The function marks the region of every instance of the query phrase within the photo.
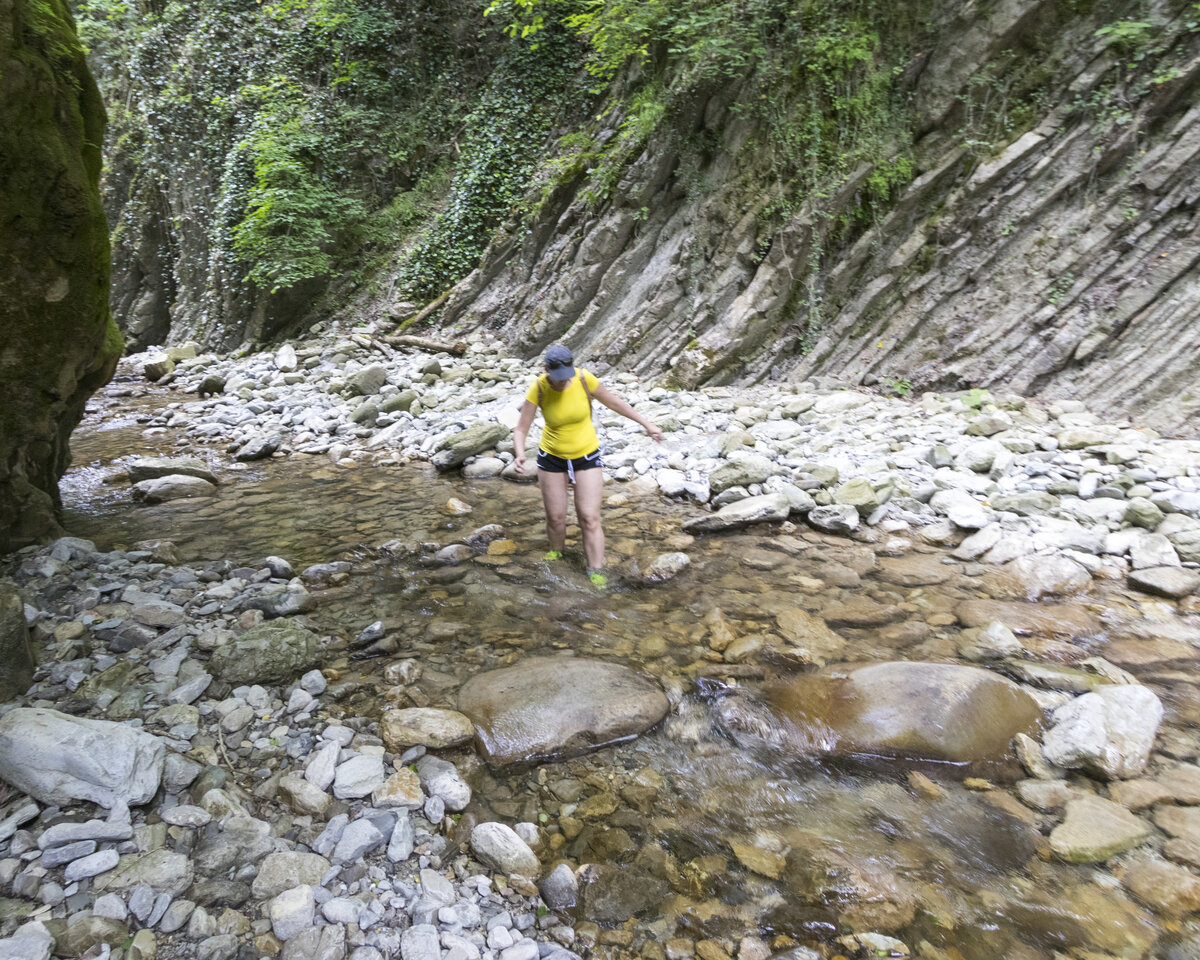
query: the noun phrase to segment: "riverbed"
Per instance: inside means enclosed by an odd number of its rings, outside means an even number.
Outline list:
[[[1142,956],[1162,933],[1167,957],[1195,956],[1196,928],[1145,909],[1120,888],[1123,865],[1057,863],[1043,841],[1062,811],[1024,805],[1008,785],[970,782],[932,770],[929,788],[905,765],[882,763],[869,769],[791,758],[740,746],[717,730],[701,679],[737,690],[809,667],[790,657],[778,634],[778,616],[796,607],[825,620],[846,640],[840,661],[959,660],[962,635],[987,604],[1029,624],[1020,634],[1029,659],[1060,667],[1099,655],[1136,674],[1168,707],[1152,769],[1196,758],[1200,703],[1187,644],[1197,632],[1190,607],[1128,591],[1121,581],[1098,578],[1085,596],[1037,603],[1001,598],[988,565],[953,558],[950,546],[867,529],[845,538],[786,521],[722,534],[691,536],[680,530],[698,506],[666,499],[647,484],[609,482],[604,515],[614,584],[602,594],[587,587],[575,528],[565,560],[547,564],[537,489],[497,478],[470,480],[417,463],[337,462],[318,454],[233,465],[220,447],[147,422],[177,395],[128,389],[128,382],[109,388],[72,440],[74,463],[62,485],[65,525],[105,550],[160,538],[173,542],[182,564],[250,564],[281,555],[297,569],[344,559],[352,566],[340,582],[313,589],[312,623],[343,649],[324,668],[347,683],[330,716],[376,717],[385,706],[454,706],[458,687],[480,671],[562,651],[636,666],[659,678],[674,702],[666,723],[635,741],[518,773],[494,774],[468,750],[451,754],[477,791],[469,818],[537,822],[547,836],[543,860],[595,865],[596,879],[575,920],[576,949],[597,956],[733,956],[742,942],[835,954],[839,935],[881,930],[924,958]],[[130,456],[183,454],[208,458],[223,476],[215,496],[149,506],[134,504],[121,473]],[[433,551],[488,523],[502,526],[504,547],[452,568],[429,564]],[[637,573],[666,551],[685,551],[692,563],[670,582],[645,586]],[[383,667],[401,657],[421,662],[422,679],[402,690],[384,683]],[[359,634],[378,621],[391,646],[383,655],[364,656]],[[1073,773],[1072,787],[1105,796],[1103,784]],[[712,643],[714,617],[729,631],[721,649]]]

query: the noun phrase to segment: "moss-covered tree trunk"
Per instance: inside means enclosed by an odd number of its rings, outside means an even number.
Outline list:
[[[69,10],[61,0],[0,0],[0,553],[56,533],[57,484],[69,461],[68,437],[81,418],[86,398],[111,377],[123,344],[108,309],[109,243],[98,188],[105,110],[87,67]]]

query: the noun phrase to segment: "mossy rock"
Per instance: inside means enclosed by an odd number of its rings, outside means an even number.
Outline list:
[[[286,683],[316,665],[319,659],[319,637],[294,621],[281,619],[259,624],[249,629],[238,639],[216,649],[209,664],[209,671],[219,679],[232,684],[265,684]]]
[[[0,583],[0,662],[6,666],[0,677],[0,700],[8,700],[24,692],[32,682],[34,669],[36,664],[24,615],[24,605],[20,593],[10,584]]]
[[[69,9],[63,0],[5,0],[0,18],[0,62],[3,66],[4,94],[0,101],[0,322],[5,332],[0,348],[0,464],[0,554],[57,533],[58,482],[69,461],[68,437],[82,416],[86,398],[110,379],[124,344],[108,309],[109,257],[108,231],[98,187],[106,115],[96,85],[88,70]]]

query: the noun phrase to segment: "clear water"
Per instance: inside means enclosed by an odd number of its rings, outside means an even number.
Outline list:
[[[756,654],[728,669],[708,647],[704,614],[719,607],[738,637],[772,632],[776,614],[798,606],[817,615],[861,597],[901,608],[898,621],[881,627],[837,627],[847,641],[845,660],[954,659],[958,604],[982,597],[987,579],[956,564],[945,583],[908,588],[884,578],[875,545],[768,527],[694,540],[679,533],[680,522],[695,509],[610,484],[604,522],[617,583],[606,595],[587,589],[578,552],[553,566],[545,563],[540,499],[535,487],[438,475],[425,466],[336,466],[323,456],[236,466],[220,451],[177,444],[181,431],[145,431],[143,420],[164,400],[101,400],[104,417],[83,424],[72,442],[76,463],[62,484],[66,527],[107,547],[158,538],[173,540],[185,562],[286,557],[297,567],[349,557],[356,564],[349,584],[320,591],[312,619],[348,644],[331,668],[352,682],[334,710],[373,717],[387,704],[454,705],[457,688],[475,673],[561,650],[635,665],[661,678],[677,705],[663,726],[633,742],[520,773],[493,773],[465,752],[454,757],[470,770],[478,798],[467,819],[533,820],[548,828],[543,860],[599,865],[580,912],[580,944],[603,956],[678,936],[735,943],[751,933],[780,948],[799,942],[831,953],[830,939],[848,931],[888,930],[923,956],[938,958],[1050,958],[1056,950],[1140,957],[1163,923],[1128,901],[1111,873],[1043,860],[1049,820],[1021,806],[1006,788],[979,793],[944,779],[940,798],[913,790],[900,769],[850,770],[735,744],[714,726],[712,707],[696,694],[695,676],[709,672],[748,688],[799,668],[784,658]],[[1147,615],[1185,620],[1163,604],[1100,589],[1083,604],[1038,607],[1044,625],[1028,642],[1049,660],[1081,658]],[[133,504],[120,466],[129,455],[183,453],[207,457],[223,480],[216,497],[147,507]],[[488,522],[502,525],[514,551],[448,569],[425,567],[418,553],[382,554],[377,548],[389,540],[446,545]],[[663,551],[686,548],[693,565],[674,581],[642,587],[630,571]],[[378,619],[398,644],[392,659],[352,659],[349,642]],[[1146,668],[1180,729],[1195,701],[1191,685]],[[1086,645],[1074,646],[1050,635],[1058,615],[1108,618]],[[383,665],[402,656],[420,659],[425,672],[413,689],[390,688],[383,680]],[[467,517],[446,512],[452,496],[473,506]],[[938,552],[917,543],[912,549],[939,560]]]

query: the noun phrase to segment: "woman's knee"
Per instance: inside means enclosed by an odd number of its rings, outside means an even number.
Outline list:
[[[599,532],[602,528],[600,512],[584,512],[579,515],[579,523],[581,528],[588,532]]]

